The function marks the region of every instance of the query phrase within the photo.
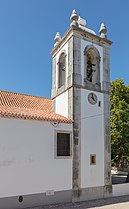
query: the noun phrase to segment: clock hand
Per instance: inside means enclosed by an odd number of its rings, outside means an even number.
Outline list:
[[[92,95],[92,98],[95,102],[95,99]]]
[[[95,99],[93,93],[92,94],[91,98],[95,101]]]

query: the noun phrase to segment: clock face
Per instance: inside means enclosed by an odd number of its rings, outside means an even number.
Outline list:
[[[96,94],[92,93],[89,93],[88,97],[88,101],[93,105],[95,105],[97,102],[97,98]]]

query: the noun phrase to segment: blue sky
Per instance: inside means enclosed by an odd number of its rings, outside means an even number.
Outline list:
[[[5,90],[41,96],[46,97],[50,97],[51,89],[51,57],[50,52],[54,44],[54,36],[58,30],[62,36],[66,30],[67,30],[70,24],[70,16],[73,9],[76,9],[80,16],[87,20],[87,27],[92,29],[99,35],[98,33],[101,22],[104,21],[107,28],[108,39],[114,42],[111,48],[110,64],[111,70],[111,80],[118,78],[123,78],[126,84],[129,84],[129,0],[110,0],[106,1],[102,0],[95,0],[91,1],[87,0],[44,0],[0,0],[0,76],[0,89]]]

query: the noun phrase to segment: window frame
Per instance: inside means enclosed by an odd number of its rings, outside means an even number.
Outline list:
[[[57,130],[55,131],[54,144],[54,158],[57,159],[72,159],[72,152],[73,154],[72,145],[72,131],[61,130]],[[57,134],[59,133],[63,133],[61,134],[65,133],[63,134],[69,134],[70,136],[70,156],[57,156]]]

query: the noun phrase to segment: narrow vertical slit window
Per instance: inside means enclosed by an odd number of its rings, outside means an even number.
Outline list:
[[[101,107],[101,101],[98,101],[98,106]]]
[[[65,79],[66,75],[66,57],[65,53],[63,53],[60,55],[59,62],[59,86],[58,84],[59,88],[65,84],[65,81],[66,77]]]

